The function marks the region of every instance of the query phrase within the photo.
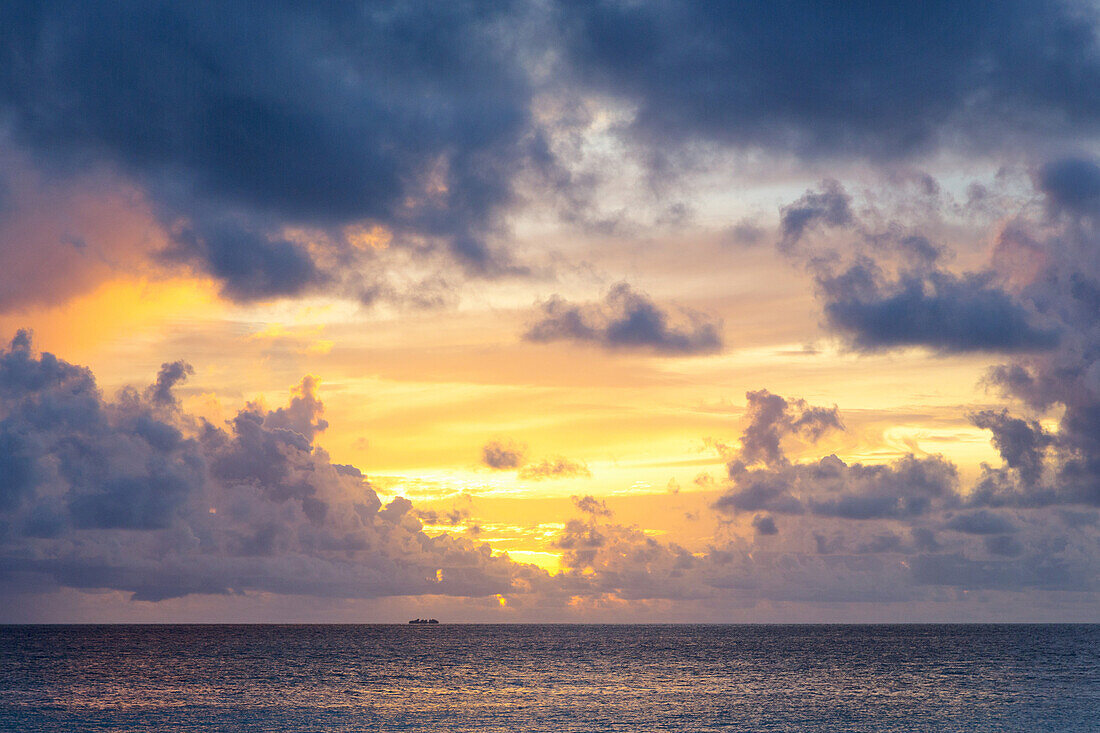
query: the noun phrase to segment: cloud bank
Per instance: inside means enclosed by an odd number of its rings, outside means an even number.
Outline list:
[[[95,168],[113,170],[148,193],[157,219],[172,238],[163,260],[195,268],[221,282],[225,296],[242,301],[301,295],[337,278],[341,266],[364,256],[346,230],[360,224],[381,225],[405,240],[444,250],[467,272],[485,275],[508,270],[509,262],[487,244],[498,212],[511,200],[513,171],[524,168],[531,139],[529,82],[516,53],[517,6],[507,3],[405,3],[391,9],[354,4],[187,6],[159,2],[94,5],[78,2],[17,2],[4,6],[1,38],[0,107],[17,146],[58,176]],[[308,244],[290,230],[304,227],[327,233]]]
[[[515,580],[543,577],[535,568],[516,564],[456,535],[426,536],[407,499],[396,497],[385,506],[358,469],[333,463],[312,441],[326,427],[313,378],[303,379],[287,406],[271,410],[248,404],[223,428],[181,412],[171,389],[191,373],[184,362],[166,363],[152,386],[143,391],[125,389],[114,401],[103,398],[90,372],[48,354],[35,355],[28,333],[20,332],[0,357],[0,588],[8,594],[26,587],[104,588],[130,592],[135,600],[157,601],[196,593],[221,595],[254,592],[346,598],[433,594],[475,597],[510,591]]]
[[[705,141],[745,149],[761,149],[816,158],[860,157],[875,160],[894,160],[942,148],[988,150],[1015,148],[1022,139],[1046,141],[1096,135],[1100,110],[1091,91],[1100,80],[1100,50],[1096,35],[1096,8],[1086,3],[1057,1],[989,3],[984,0],[878,5],[797,2],[774,4],[604,0],[594,3],[560,2],[559,11],[569,68],[579,83],[619,98],[637,109],[630,127],[633,134],[653,147]]]
[[[392,247],[462,278],[530,273],[503,247],[509,216],[531,200],[567,200],[565,221],[576,220],[595,184],[569,153],[610,108],[624,119],[606,131],[664,178],[678,155],[714,149],[773,159],[892,162],[946,153],[970,157],[1027,149],[1066,149],[1097,136],[1100,111],[1092,92],[1100,81],[1096,8],[1069,0],[931,3],[869,7],[801,2],[760,5],[606,0],[598,2],[409,2],[387,8],[358,4],[188,6],[164,3],[9,2],[0,13],[0,113],[6,121],[0,147],[49,179],[101,192],[104,183],[142,199],[142,213],[166,240],[141,256],[216,279],[226,297],[242,302],[302,296],[325,287],[370,302],[396,288],[384,270],[394,266],[360,235],[380,227]],[[843,224],[853,213],[837,191],[810,194],[783,212],[784,237]],[[1070,188],[1084,198],[1064,205],[1088,206],[1081,169],[1052,166],[1043,173],[1046,188]],[[72,280],[101,278],[102,260],[60,251]],[[87,241],[96,228],[86,223],[49,240]],[[32,252],[19,233],[0,231],[6,246]],[[679,348],[714,348],[713,338]],[[755,238],[750,226],[734,236]]]
[[[955,467],[939,456],[906,456],[885,465],[850,464],[833,455],[807,461],[792,460],[790,446],[808,447],[843,427],[839,411],[761,391],[749,392],[744,429],[737,447],[728,449],[728,480],[714,506],[715,516],[745,529],[697,552],[616,521],[606,502],[589,495],[572,497],[579,517],[566,522],[552,542],[562,554],[562,572],[553,576],[465,539],[460,528],[469,513],[422,511],[400,496],[384,504],[357,468],[333,463],[313,441],[327,427],[314,378],[303,379],[286,405],[272,410],[249,403],[221,428],[183,412],[173,390],[192,374],[185,362],[167,362],[147,389],[124,388],[114,400],[104,399],[89,371],[48,354],[35,354],[29,335],[21,331],[0,358],[0,597],[64,589],[125,591],[138,601],[158,602],[195,594],[207,599],[257,593],[337,599],[400,597],[505,598],[512,613],[559,618],[585,617],[586,609],[638,609],[652,603],[675,603],[682,613],[709,614],[772,603],[841,604],[942,602],[945,588],[1010,593],[1039,590],[1091,599],[1098,590],[1096,542],[1099,521],[1086,496],[1027,487],[1027,480],[1070,469],[1058,441],[1034,436],[1036,425],[998,413],[975,415],[975,420],[995,431],[1007,464],[988,469],[1013,487],[960,487]],[[435,536],[425,534],[423,522],[454,528]]]

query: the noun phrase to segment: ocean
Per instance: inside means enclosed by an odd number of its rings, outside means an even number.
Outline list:
[[[617,731],[1100,731],[1100,625],[386,625],[0,626],[0,730],[25,732],[96,731],[551,731],[555,733]]]

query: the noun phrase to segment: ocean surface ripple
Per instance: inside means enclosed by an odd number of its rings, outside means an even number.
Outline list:
[[[54,626],[0,626],[0,730],[7,731],[464,731],[645,731],[1100,731],[1100,625],[440,625]]]

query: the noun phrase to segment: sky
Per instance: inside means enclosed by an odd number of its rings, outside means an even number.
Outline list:
[[[401,622],[418,616],[465,622],[749,622],[1100,621],[1100,8],[1090,2],[734,3],[610,0],[205,3],[11,1],[0,12],[0,622]]]

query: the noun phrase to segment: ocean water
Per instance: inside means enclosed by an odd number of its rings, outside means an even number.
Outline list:
[[[694,626],[443,625],[435,626],[0,626],[0,731],[91,731],[586,731],[1100,731],[1100,625]]]

